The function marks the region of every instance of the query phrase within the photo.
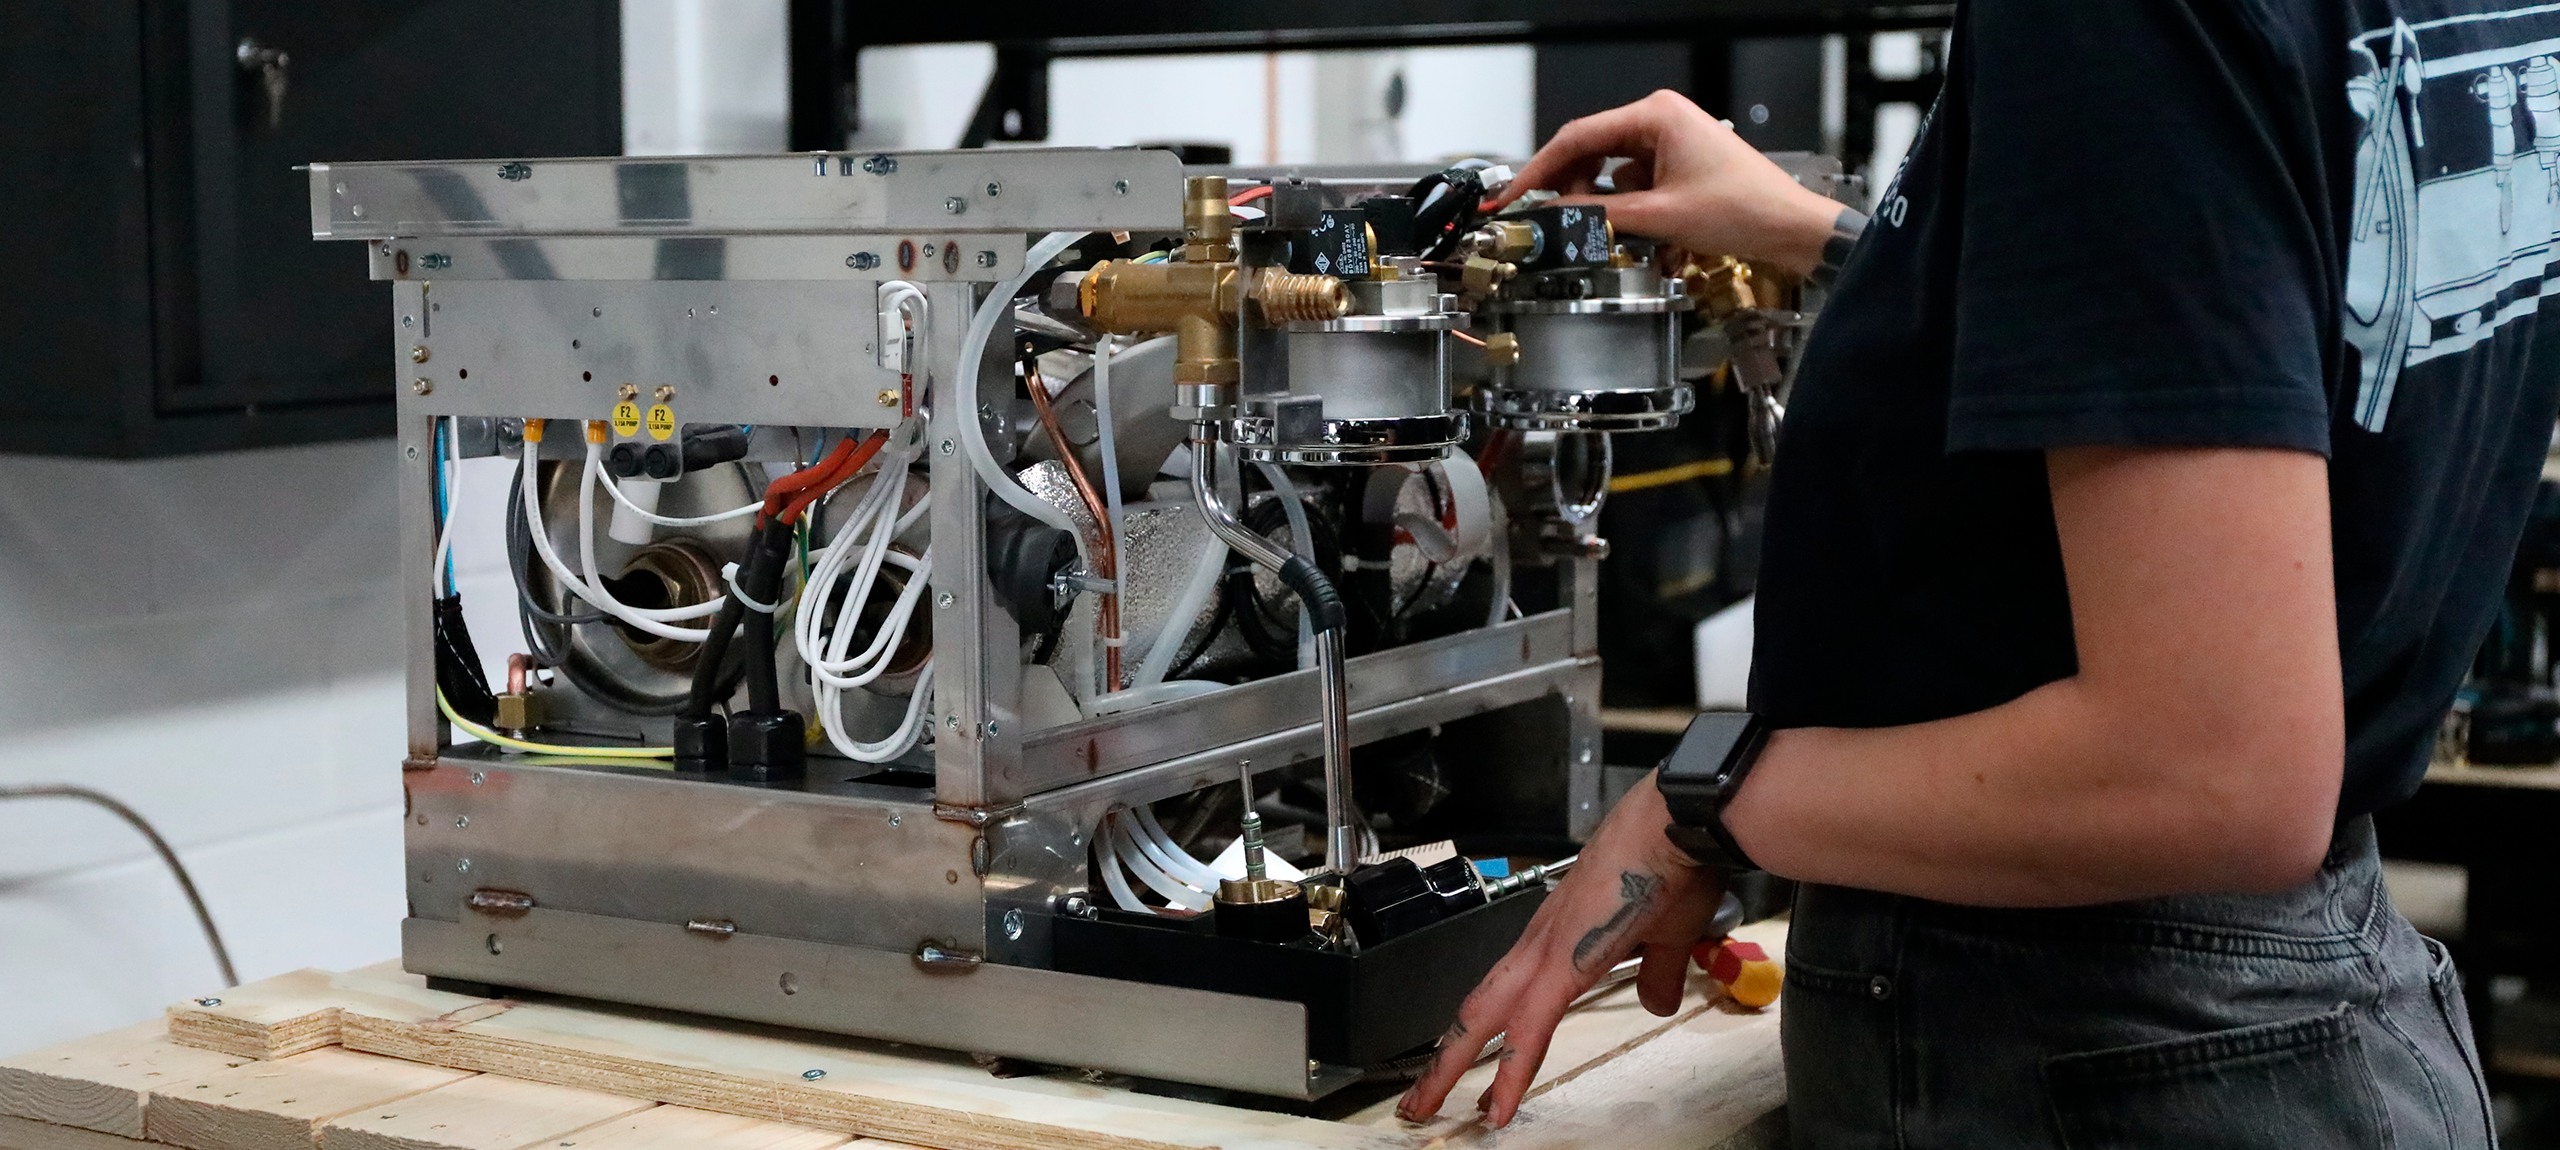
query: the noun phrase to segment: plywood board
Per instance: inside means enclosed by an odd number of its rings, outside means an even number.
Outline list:
[[[656,1103],[493,1075],[476,1075],[424,1093],[343,1115],[324,1124],[321,1141],[330,1150],[510,1150],[560,1140],[583,1128],[655,1108]]]
[[[0,1115],[0,1150],[134,1150],[152,1147],[151,1143],[95,1131],[46,1123],[18,1117]]]
[[[0,1115],[136,1138],[143,1136],[145,1100],[152,1089],[174,1082],[189,1081],[239,1063],[240,1057],[170,1042],[164,1022],[155,1021],[0,1060]]]
[[[470,1076],[464,1072],[330,1047],[272,1061],[248,1061],[184,1082],[153,1090],[145,1111],[145,1139],[193,1150],[312,1150],[320,1127],[333,1118],[423,1093]]]
[[[897,1150],[892,1144],[850,1138],[846,1135],[682,1107],[662,1106],[633,1116],[612,1120],[578,1132],[573,1140],[576,1150],[837,1150]]]

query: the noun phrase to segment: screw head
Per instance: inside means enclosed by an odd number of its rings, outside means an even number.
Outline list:
[[[901,825],[901,817],[895,814],[891,814],[888,819],[888,825],[894,828]]]
[[[618,399],[624,402],[631,402],[636,400],[638,393],[637,384],[623,383],[618,386],[616,392]]]
[[[410,356],[413,363],[427,363],[431,357],[430,349],[423,345],[413,346]]]
[[[483,785],[485,778],[485,773],[476,771],[470,774],[469,779],[470,785],[477,786]]]
[[[984,724],[985,734],[991,738],[998,736],[999,732],[999,725],[997,721],[993,720],[989,720]]]
[[[1061,901],[1060,908],[1065,914],[1075,917],[1085,917],[1092,910],[1090,901],[1084,894],[1069,894]]]
[[[671,402],[676,393],[676,389],[671,385],[660,385],[655,390],[653,395],[655,403],[664,404]]]
[[[414,394],[422,396],[430,394],[433,389],[433,384],[429,379],[422,377],[412,380],[411,389]]]
[[[947,456],[953,454],[956,450],[956,443],[952,440],[946,438],[940,442],[939,447],[940,453]]]
[[[967,208],[967,203],[963,197],[954,196],[946,198],[944,205],[946,212],[953,215],[963,214]]]
[[[591,318],[600,318],[602,313],[601,306],[591,308]]]
[[[1000,181],[989,181],[985,186],[985,194],[990,197],[996,197],[1001,195],[1003,186]]]
[[[470,824],[470,819],[468,815],[461,815],[456,817],[454,826],[458,829],[467,828]]]
[[[472,867],[472,861],[468,858],[461,858],[457,864],[457,873],[468,874]]]
[[[951,592],[941,592],[937,598],[937,607],[944,609],[948,609],[954,606],[956,599]]]
[[[210,1008],[220,1006],[223,1000],[217,997],[206,997],[195,1000],[200,1007]]]
[[[822,1069],[810,1069],[803,1072],[802,1077],[806,1080],[814,1081],[822,1079],[826,1076],[827,1072]]]
[[[1024,917],[1019,909],[1012,909],[1005,912],[1002,918],[1002,927],[1005,938],[1010,941],[1018,940],[1022,937],[1025,927]]]
[[[976,257],[977,266],[984,268],[991,268],[996,266],[998,262],[998,254],[991,250],[981,250]]]
[[[401,318],[401,325],[404,329],[414,327],[415,321],[414,316],[404,314]]]
[[[946,729],[955,732],[959,729],[959,722],[956,716],[950,716],[945,719]]]
[[[1114,189],[1117,194],[1125,195],[1129,192],[1130,186],[1129,181],[1125,179],[1115,181]]]
[[[419,457],[418,449],[414,446],[410,446],[404,449],[404,454],[405,458],[411,461],[416,461]]]

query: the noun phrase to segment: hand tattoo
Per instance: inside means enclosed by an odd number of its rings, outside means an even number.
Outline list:
[[[1661,881],[1656,875],[1638,871],[1621,872],[1621,905],[1603,924],[1590,930],[1577,942],[1572,955],[1573,966],[1578,970],[1585,970],[1593,955],[1599,952],[1609,940],[1629,927],[1652,906],[1658,894]]]

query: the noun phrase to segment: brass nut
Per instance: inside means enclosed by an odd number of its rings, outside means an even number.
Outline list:
[[[1472,256],[1463,262],[1460,280],[1468,293],[1480,295],[1488,294],[1510,280],[1517,272],[1516,264],[1495,261],[1481,256]]]
[[[638,389],[636,385],[631,383],[623,383],[617,387],[617,398],[623,402],[631,402],[636,401],[638,394]]]
[[[881,389],[876,396],[877,403],[884,407],[897,407],[900,403],[900,393],[894,389]]]
[[[413,346],[410,356],[413,363],[427,363],[431,357],[430,349],[423,345]]]
[[[1520,344],[1516,333],[1502,332],[1486,337],[1483,348],[1487,363],[1494,367],[1507,367],[1516,365],[1520,358]]]
[[[676,389],[671,385],[659,385],[654,392],[654,402],[661,404],[670,403],[676,395]]]
[[[1538,233],[1536,228],[1528,222],[1519,220],[1499,220],[1488,225],[1487,230],[1494,242],[1487,255],[1499,261],[1515,263],[1530,256],[1538,246]]]
[[[498,729],[508,731],[525,731],[540,726],[543,715],[542,699],[528,692],[520,694],[499,693],[495,697],[496,706],[492,724]]]
[[[431,393],[433,389],[433,384],[428,378],[420,377],[413,380],[411,386],[413,394],[423,396]]]

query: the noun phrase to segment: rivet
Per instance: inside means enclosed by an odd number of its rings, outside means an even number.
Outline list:
[[[1891,980],[1885,976],[1878,975],[1872,977],[1868,984],[1868,992],[1871,998],[1878,1001],[1889,999],[1893,989]]]
[[[467,828],[470,823],[470,819],[468,815],[459,815],[454,822],[457,829]]]
[[[946,729],[955,732],[959,729],[959,722],[956,716],[950,716],[945,719]]]
[[[901,817],[895,814],[891,814],[888,819],[888,825],[894,828],[901,825]]]
[[[421,377],[413,380],[411,388],[414,394],[422,396],[432,393],[433,385],[429,379]]]
[[[985,724],[985,732],[988,737],[992,738],[997,736],[999,732],[999,726],[997,721],[993,720],[988,720]]]
[[[1002,918],[1003,932],[1008,941],[1019,940],[1024,932],[1024,917],[1019,909],[1012,909],[1005,912]]]
[[[937,607],[944,609],[948,609],[954,606],[956,599],[951,592],[942,592],[937,599]]]
[[[954,441],[950,439],[945,439],[940,442],[939,449],[942,454],[947,456],[953,454],[956,449],[956,445]]]
[[[469,779],[471,785],[476,786],[483,785],[485,778],[485,773],[476,771],[470,774]]]
[[[404,314],[401,318],[401,326],[404,328],[410,328],[414,326],[415,322],[414,316]]]
[[[472,861],[468,858],[461,858],[457,864],[457,872],[467,874],[472,868]]]
[[[419,453],[416,447],[414,445],[404,448],[404,457],[411,461],[416,461],[419,457]]]

